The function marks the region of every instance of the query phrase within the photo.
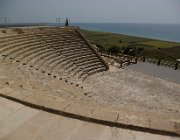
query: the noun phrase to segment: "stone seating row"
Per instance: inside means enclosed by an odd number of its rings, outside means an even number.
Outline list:
[[[97,71],[102,70],[106,70],[104,65],[97,56],[91,49],[85,41],[78,34],[75,30],[71,30],[58,28],[50,30],[45,28],[40,30],[33,29],[31,32],[26,32],[19,34],[10,36],[2,37],[0,43],[0,54],[4,56],[4,60],[7,60],[13,62],[19,62],[24,65],[29,65],[27,66],[32,67],[36,70],[40,70],[44,72],[55,73],[61,75],[65,73],[82,79],[82,77],[89,76]]]

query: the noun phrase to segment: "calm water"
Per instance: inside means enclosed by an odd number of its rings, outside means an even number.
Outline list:
[[[170,41],[179,42],[180,42],[180,24],[143,24],[125,23],[73,23],[70,25],[80,26],[81,28],[95,30],[109,32],[117,33],[121,34],[125,34],[129,35],[138,36],[144,37],[157,39]]]
[[[150,24],[124,23],[71,23],[70,25],[74,26],[78,26],[85,29],[88,29],[100,31],[110,32],[122,34],[137,36],[151,38],[163,40],[178,42],[180,42],[180,24]],[[15,23],[17,24],[11,24],[7,26],[32,26],[43,25],[58,26],[62,26],[65,24],[49,23],[28,23],[24,24],[20,23],[19,24]],[[1,23],[0,26],[1,28]]]

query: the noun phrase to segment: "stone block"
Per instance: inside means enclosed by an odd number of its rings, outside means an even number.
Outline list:
[[[11,92],[8,92],[7,95],[8,96],[21,100],[27,97],[27,95],[24,91],[24,93],[20,91],[21,92],[15,91]]]
[[[63,111],[70,113],[82,116],[89,117],[90,117],[93,110],[93,106],[91,106],[79,103],[73,104],[75,103],[70,103],[69,106]]]
[[[138,114],[134,112],[131,112],[119,111],[119,115],[118,120],[117,122],[122,124],[131,125],[142,127],[149,127],[149,122],[148,117],[143,114]]]
[[[180,122],[174,122],[174,128],[176,133],[180,135]]]
[[[59,99],[60,100],[53,100],[55,101],[51,100],[45,99],[47,100],[42,100],[42,103],[44,107],[56,110],[63,111],[65,107],[66,108],[68,106],[68,102],[64,101]]]
[[[33,104],[39,106],[43,106],[43,100],[39,98],[31,96],[28,97],[23,99],[24,102]]]
[[[98,108],[97,108],[93,111],[92,116],[92,118],[95,118],[101,120],[107,121],[116,122],[118,118],[118,112],[106,109],[100,107]]]
[[[175,130],[175,126],[173,125],[175,125],[173,121],[165,119],[153,118],[154,119],[150,119],[149,122],[149,128],[154,129],[166,131],[173,132],[177,132]]]

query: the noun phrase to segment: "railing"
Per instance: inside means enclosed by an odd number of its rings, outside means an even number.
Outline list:
[[[70,22],[70,19],[68,18],[62,18],[58,17],[50,18],[40,17],[42,18],[38,17],[32,17],[34,18],[30,17],[21,18],[5,17],[0,17],[0,28],[12,27],[27,26],[41,26],[45,25],[56,26],[68,26]]]
[[[176,69],[174,70],[180,69],[180,65],[179,62],[172,62],[170,61],[157,59],[153,58],[154,59],[150,58],[145,58],[147,62],[148,60],[149,63],[153,63],[158,65],[159,67],[160,65],[163,66],[172,68]]]
[[[101,56],[108,57],[106,58],[112,59],[121,65],[120,66],[122,66],[122,64],[126,62],[127,64],[128,65],[134,63],[132,64],[136,64],[139,60],[139,62],[147,62],[155,64],[157,64],[157,66],[163,66],[173,68],[175,70],[176,70],[180,69],[180,62],[176,61],[178,62],[175,62],[163,60],[158,59],[154,58],[147,57],[143,56],[139,57],[129,56],[131,55],[118,54],[114,55],[109,53],[103,52],[102,52],[97,49],[97,50]]]

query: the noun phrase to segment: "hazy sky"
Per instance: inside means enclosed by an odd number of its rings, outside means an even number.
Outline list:
[[[10,21],[18,21],[16,20],[23,21],[33,20],[40,21],[48,21],[55,22],[55,17],[67,17],[71,19],[71,22],[102,22],[135,23],[180,23],[180,0],[0,0],[0,17],[10,17]]]

